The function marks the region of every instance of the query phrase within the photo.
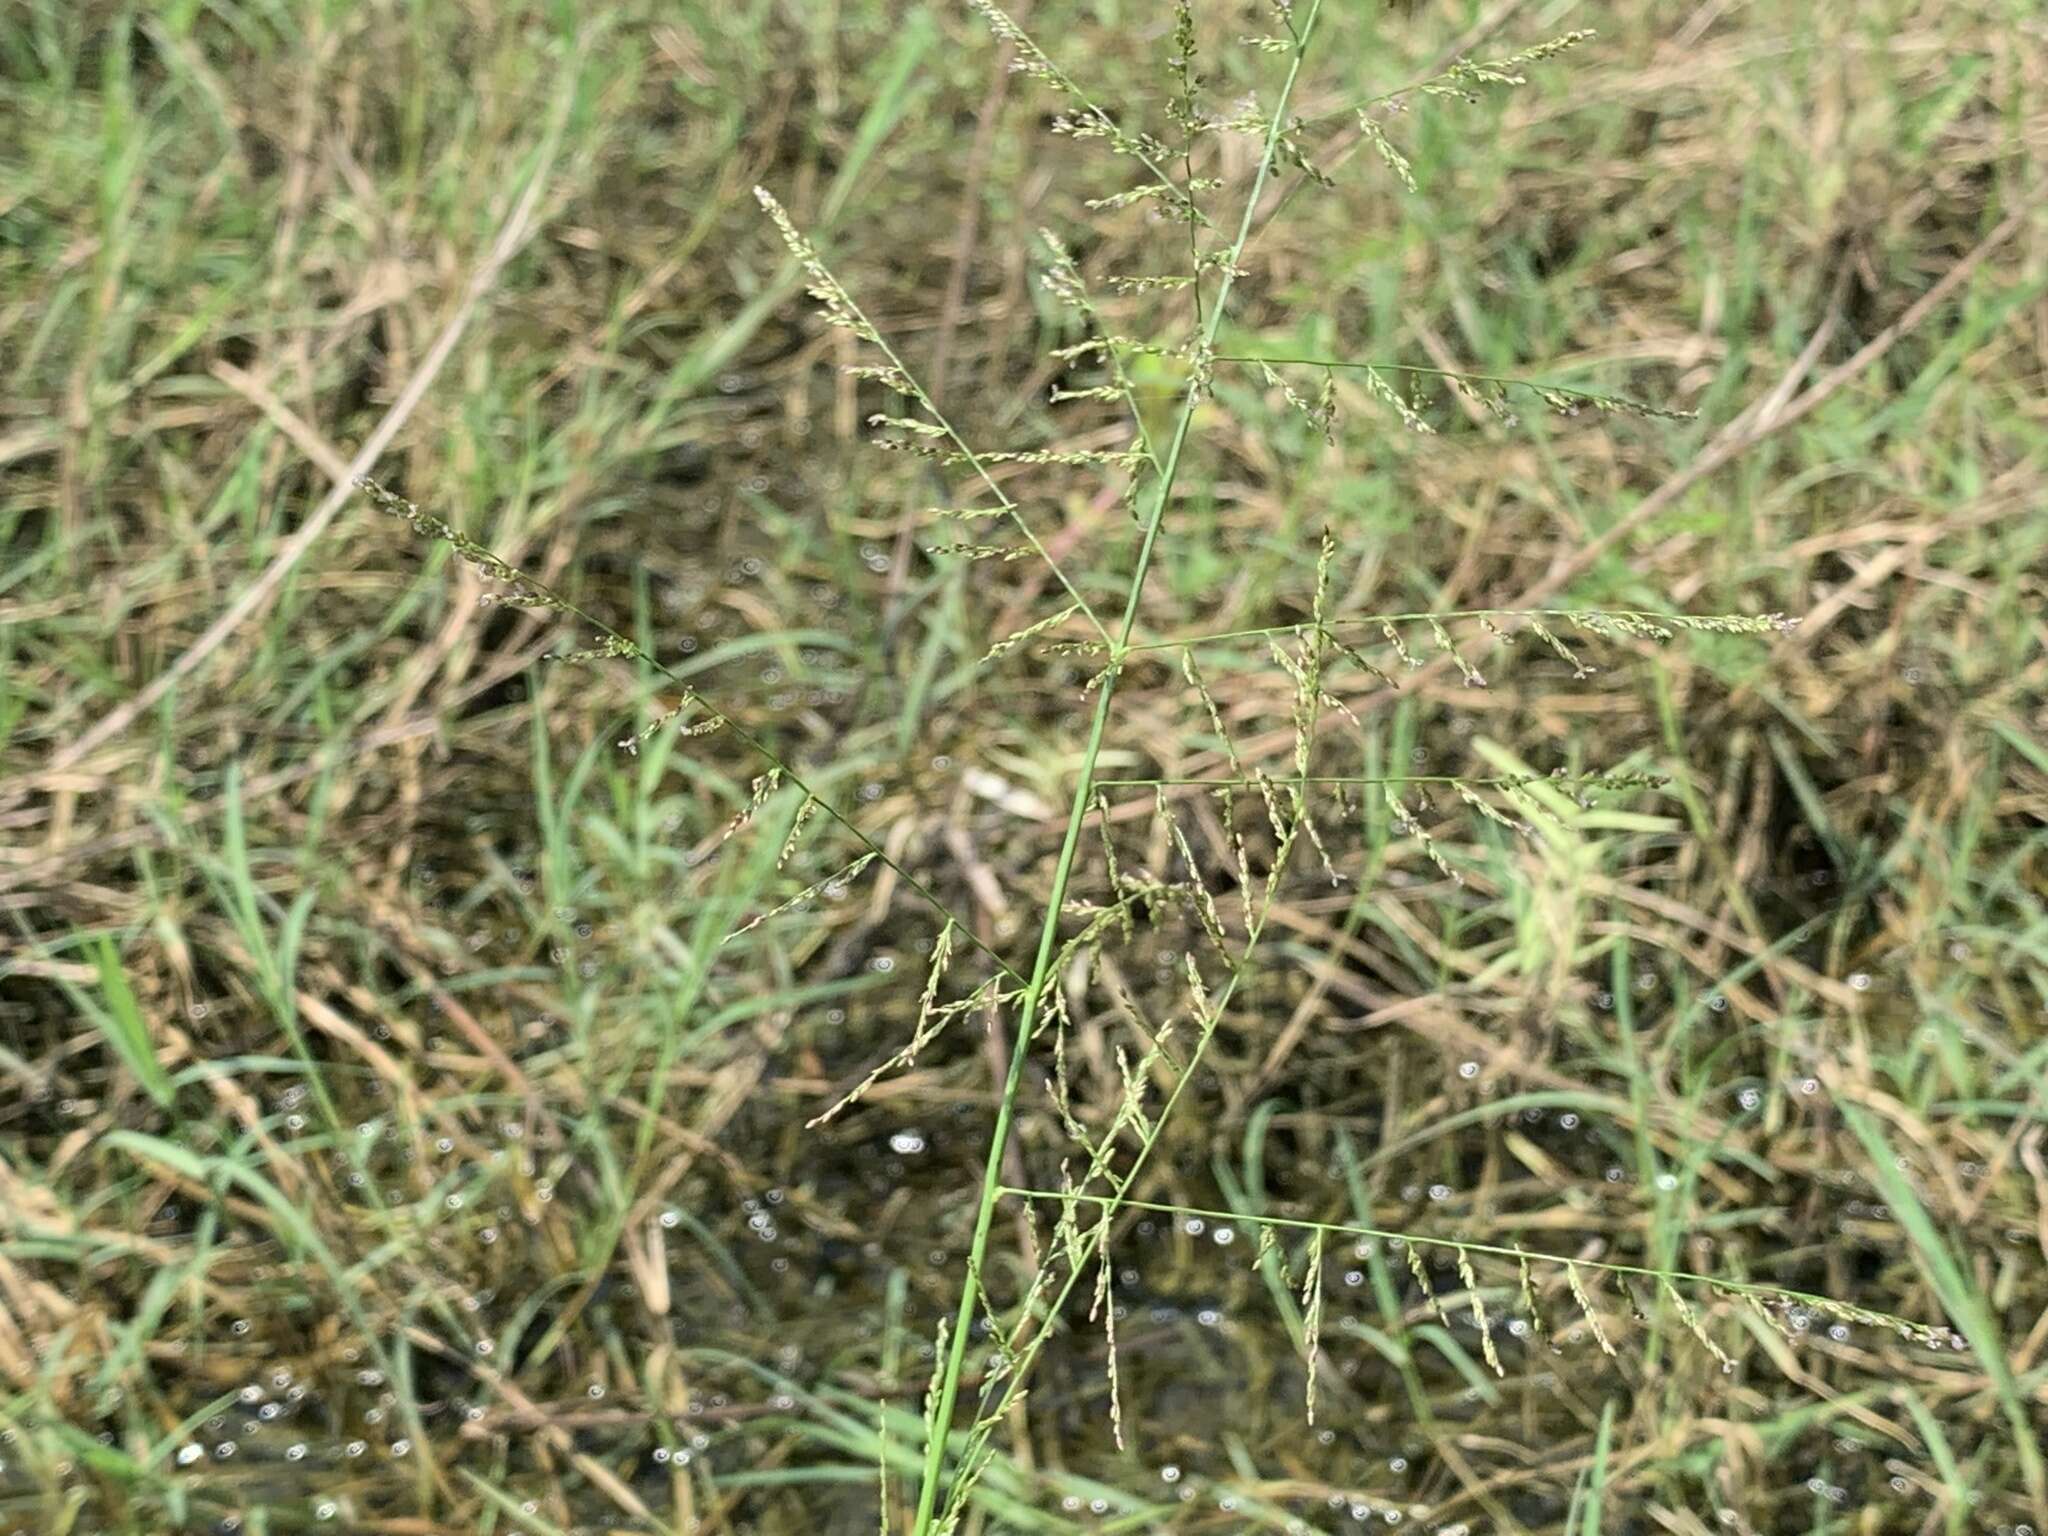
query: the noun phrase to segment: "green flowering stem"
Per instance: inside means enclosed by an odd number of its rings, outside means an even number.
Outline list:
[[[1203,385],[1199,371],[1187,386],[1161,470],[1107,672],[1100,688],[1049,893],[1032,973],[1024,991],[1007,1072],[985,1162],[983,1184],[934,1413],[912,1536],[931,1536],[944,1468],[946,1442],[955,1412],[984,1260],[1002,1185],[1001,1171],[1041,998],[1049,984],[1066,893],[1095,789],[1094,777],[1123,660],[1136,625],[1139,606]],[[1272,165],[1293,92],[1321,4],[1314,0],[1306,17],[1268,131],[1237,235],[1202,334],[1201,352],[1207,353],[1213,346]]]

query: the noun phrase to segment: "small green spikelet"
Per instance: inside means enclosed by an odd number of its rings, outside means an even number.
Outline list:
[[[358,477],[353,483],[379,510],[405,520],[419,536],[448,545],[458,557],[488,579],[504,584],[501,591],[487,592],[481,600],[486,606],[503,606],[569,612],[569,606],[556,594],[441,518],[431,514],[370,478]]]
[[[1505,1377],[1505,1371],[1498,1354],[1491,1326],[1477,1278],[1468,1252],[1460,1246],[1457,1250],[1457,1263],[1460,1279],[1465,1288],[1474,1324],[1480,1335],[1483,1357],[1496,1376]]]
[[[981,659],[984,662],[995,660],[1073,617],[1080,611],[1078,604],[1071,604],[1025,628],[1015,631],[994,643]]]
[[[1307,1423],[1313,1427],[1315,1420],[1315,1406],[1324,1306],[1324,1229],[1317,1227],[1312,1235],[1308,1253],[1301,1297],[1303,1316],[1303,1347],[1306,1358],[1305,1413]]]

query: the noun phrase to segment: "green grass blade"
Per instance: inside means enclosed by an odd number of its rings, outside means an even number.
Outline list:
[[[102,936],[94,950],[103,1007],[90,1009],[93,1022],[108,1044],[146,1092],[160,1107],[169,1108],[175,1095],[167,1073],[156,1056],[148,1026],[127,978],[120,954],[110,938]]]
[[[1610,1397],[1603,1405],[1581,1512],[1580,1536],[1601,1536],[1603,1511],[1609,1476],[1609,1465],[1615,1404]]]
[[[1869,1153],[1872,1177],[1922,1262],[1944,1310],[1969,1343],[1991,1383],[2009,1427],[2030,1498],[2043,1513],[2048,1515],[2048,1467],[1995,1321],[1981,1293],[1958,1262],[1910,1182],[1898,1167],[1896,1156],[1875,1116],[1851,1102],[1839,1105],[1845,1121]]]

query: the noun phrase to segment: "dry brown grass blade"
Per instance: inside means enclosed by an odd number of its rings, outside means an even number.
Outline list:
[[[1832,311],[1771,391],[1728,423],[1689,463],[1666,479],[1613,524],[1574,553],[1561,556],[1543,576],[1500,606],[1507,609],[1536,608],[1553,598],[1612,549],[1676,503],[1685,494],[1762,443],[1805,418],[1925,324],[1988,259],[2023,230],[2033,209],[2048,195],[2046,184],[2023,200],[1898,317],[1849,358],[1800,389],[1838,324]],[[1438,682],[1453,664],[1440,652],[1401,679],[1400,693],[1414,694]],[[1240,742],[1240,752],[1253,762],[1284,749],[1292,741],[1289,735],[1275,730]],[[1350,700],[1357,708],[1371,702],[1373,696]]]
[[[579,1449],[567,1431],[557,1421],[557,1416],[537,1404],[511,1379],[482,1362],[456,1356],[442,1340],[418,1326],[408,1326],[405,1334],[413,1344],[438,1356],[457,1361],[533,1426],[533,1433],[563,1455],[592,1484],[624,1512],[651,1527],[661,1523],[642,1499],[605,1464]]]
[[[1735,417],[1686,467],[1667,479],[1606,531],[1554,567],[1509,606],[1534,607],[1557,593],[1632,533],[1668,508],[1688,491],[1765,440],[1804,419],[1926,322],[1996,251],[2020,232],[2048,190],[2039,186],[1894,321],[1851,356],[1793,396],[1785,385],[1805,376],[1821,348],[1811,342],[1780,385],[1753,408]],[[1836,321],[1832,310],[1815,337],[1822,344],[1831,335]]]
[[[337,514],[357,494],[352,481],[369,473],[426,395],[450,357],[485,295],[493,288],[506,265],[536,231],[535,216],[547,188],[566,119],[566,108],[557,111],[544,136],[538,164],[449,318],[396,399],[333,484],[328,494],[278,551],[270,563],[190,647],[138,693],[57,753],[43,773],[61,773],[128,729],[136,719],[156,705],[180,680],[196,670],[240,627],[267,604],[290,571],[321,536]]]
[[[221,359],[215,359],[208,369],[214,376],[258,409],[310,460],[337,485],[348,484],[352,478],[348,462],[329,441],[277,396],[266,381]]]
[[[248,804],[316,777],[345,756],[358,759],[389,747],[437,735],[446,729],[445,714],[532,666],[544,656],[549,642],[509,652],[449,696],[443,708],[372,728],[340,749],[330,749],[274,771],[248,779],[243,790]],[[33,904],[48,897],[51,887],[63,885],[66,872],[103,856],[130,848],[162,846],[167,839],[166,825],[195,826],[221,813],[224,803],[217,799],[183,802],[166,821],[150,820],[86,842],[57,845],[31,859],[0,869],[0,910]],[[106,786],[103,775],[81,773],[36,776],[39,787],[91,793]],[[43,819],[40,810],[18,813],[21,824],[32,825]],[[9,897],[10,892],[27,892],[26,897]],[[13,851],[0,847],[0,860]],[[6,828],[9,818],[0,818],[0,829]]]

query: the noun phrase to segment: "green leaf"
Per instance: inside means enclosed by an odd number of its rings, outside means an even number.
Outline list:
[[[1911,1183],[1899,1169],[1895,1155],[1874,1115],[1846,1100],[1839,1103],[1843,1118],[1864,1146],[1870,1158],[1870,1175],[1920,1258],[1945,1312],[1968,1340],[1991,1383],[2010,1427],[2029,1495],[2037,1504],[2048,1505],[2048,1471],[1996,1322],[1983,1297],[1951,1251]]]
[[[1582,1536],[1601,1536],[1603,1507],[1608,1483],[1610,1451],[1615,1403],[1611,1397],[1603,1405],[1583,1507]]]
[[[168,1076],[155,1053],[146,1022],[127,979],[120,955],[110,938],[101,937],[95,949],[103,1007],[90,1009],[93,1021],[109,1045],[150,1097],[160,1106],[169,1109],[175,1096]]]

